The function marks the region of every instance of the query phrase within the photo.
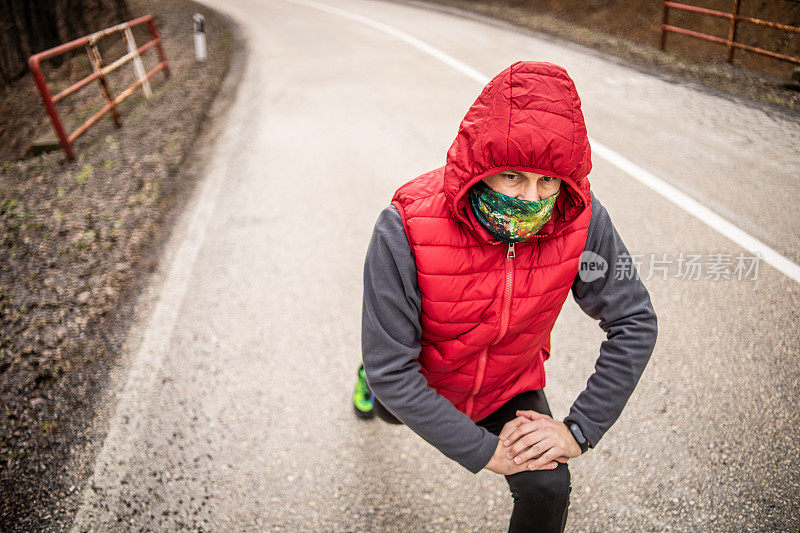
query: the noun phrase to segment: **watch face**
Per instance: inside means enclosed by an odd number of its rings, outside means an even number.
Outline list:
[[[581,448],[582,452],[586,451],[588,447],[587,439],[586,439],[577,423],[573,422],[569,422],[569,428]]]

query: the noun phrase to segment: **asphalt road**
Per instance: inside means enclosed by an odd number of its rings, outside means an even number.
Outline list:
[[[81,489],[75,529],[354,531],[505,531],[512,501],[503,477],[484,471],[475,476],[448,460],[406,428],[356,420],[349,402],[360,353],[361,282],[364,255],[375,219],[400,184],[442,163],[462,117],[482,86],[440,58],[377,23],[389,25],[491,77],[519,58],[563,64],[577,83],[590,136],[688,195],[795,263],[800,262],[800,126],[795,118],[658,77],[570,44],[490,23],[405,4],[371,0],[339,0],[334,6],[359,16],[352,16],[303,0],[203,0],[239,22],[249,47],[238,91],[211,147],[206,177],[176,230],[145,316],[131,334],[131,351],[118,375],[118,393],[109,399],[108,438],[98,446],[93,479]],[[722,254],[752,254],[598,155],[589,179],[632,254],[643,254],[640,269],[659,317],[659,338],[653,357],[623,415],[592,452],[570,461],[573,487],[567,531],[776,531],[795,530],[800,520],[800,416],[799,283],[764,262],[747,276],[713,274]],[[554,331],[546,392],[555,416],[562,418],[590,375],[604,333],[569,297]],[[700,256],[699,280],[677,274],[680,254]],[[650,259],[665,260],[666,271],[651,269]]]

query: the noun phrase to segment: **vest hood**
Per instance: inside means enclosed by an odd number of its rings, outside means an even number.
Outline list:
[[[563,181],[550,221],[526,241],[556,237],[564,232],[590,204],[588,175],[591,169],[591,153],[580,100],[573,81],[563,67],[547,62],[519,61],[502,71],[486,85],[461,122],[457,136],[448,151],[443,175],[445,195],[453,216],[487,241],[501,243],[486,231],[468,207],[467,191],[474,183],[493,174],[512,169],[558,177]]]

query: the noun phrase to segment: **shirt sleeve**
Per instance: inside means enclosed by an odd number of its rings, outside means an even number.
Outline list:
[[[657,319],[647,290],[630,260],[629,253],[612,222],[607,211],[592,193],[592,216],[583,259],[588,258],[600,262],[591,252],[600,257],[607,265],[606,273],[595,280],[579,271],[572,286],[572,296],[585,313],[598,322],[608,338],[601,343],[594,373],[589,377],[585,390],[581,392],[571,407],[567,418],[577,423],[593,448],[618,418],[637,384],[651,356],[657,337]],[[618,272],[616,267],[618,260],[627,267]]]
[[[476,424],[448,400],[429,386],[419,363],[421,328],[420,322],[421,300],[416,267],[399,212],[391,204],[382,211],[375,225],[366,256],[364,268],[364,289],[362,315],[362,357],[368,384],[379,401],[396,417],[417,434],[446,456],[460,464],[472,473],[477,473],[487,465],[497,447],[498,437]]]

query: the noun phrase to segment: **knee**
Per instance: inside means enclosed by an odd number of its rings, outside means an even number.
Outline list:
[[[557,502],[568,501],[571,490],[571,478],[567,464],[560,463],[557,468],[550,470],[526,471],[508,476],[508,481],[511,492],[515,500],[534,502]]]

